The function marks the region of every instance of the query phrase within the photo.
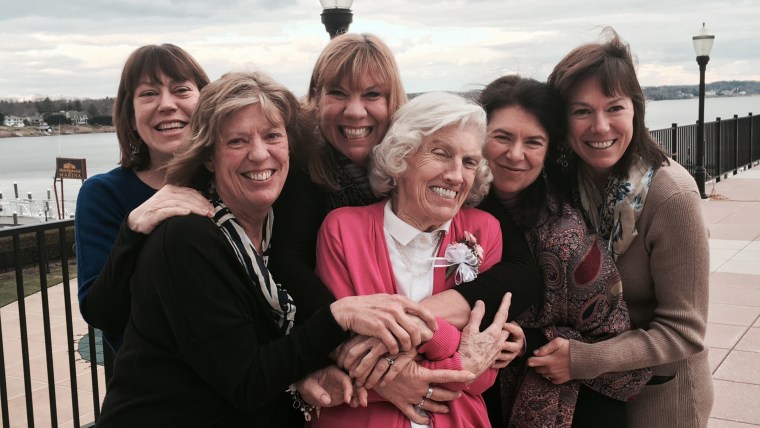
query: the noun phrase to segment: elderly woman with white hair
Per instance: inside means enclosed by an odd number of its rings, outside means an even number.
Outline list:
[[[417,301],[473,279],[479,270],[486,270],[501,259],[502,237],[498,221],[488,213],[470,207],[477,205],[487,193],[491,174],[482,155],[486,129],[486,116],[481,107],[458,96],[445,93],[429,93],[417,97],[399,109],[385,138],[373,151],[370,173],[370,183],[375,193],[385,197],[383,201],[364,207],[345,207],[334,210],[327,216],[319,232],[317,251],[317,273],[337,298],[378,293],[400,294]],[[448,413],[425,413],[433,403],[434,385],[416,407],[419,417],[411,421],[414,426],[457,427],[481,427],[490,426],[481,393],[493,384],[497,371],[490,366],[501,357],[504,342],[512,346],[508,359],[514,358],[522,344],[505,342],[510,333],[519,327],[505,323],[509,298],[508,294],[494,323],[501,331],[500,340],[482,345],[478,351],[490,363],[483,367],[468,367],[471,358],[461,358],[457,351],[464,334],[442,319],[438,319],[438,329],[427,342],[411,352],[385,356],[388,363],[472,371],[476,377],[469,384],[445,385],[448,389],[461,389],[461,396],[448,403]],[[387,401],[389,385],[379,383],[369,392],[367,407],[352,408],[347,405],[323,409],[318,419],[312,420],[310,427],[351,427],[363,425],[391,428],[409,426],[408,414]],[[479,318],[464,329],[478,329]]]

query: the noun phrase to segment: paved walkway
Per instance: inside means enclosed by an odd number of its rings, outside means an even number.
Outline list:
[[[709,320],[706,340],[708,347],[715,388],[715,401],[709,428],[760,427],[760,166],[716,183],[708,183],[707,192],[711,197],[702,202],[706,221],[710,230],[711,262]],[[10,413],[13,427],[26,427],[23,382],[21,374],[18,311],[15,303],[1,309],[4,348],[10,398]],[[36,426],[48,426],[50,419],[47,404],[47,392],[40,298],[39,293],[26,299],[27,314],[29,318],[29,337],[32,360],[33,395]],[[62,286],[50,288],[51,308],[53,319],[54,350],[56,371],[56,391],[61,403],[58,410],[60,426],[71,427],[71,406],[66,407],[65,403],[69,393],[66,358],[63,299]],[[77,367],[82,423],[92,422],[92,393],[89,387],[88,364],[77,355]],[[86,326],[75,309],[74,324],[75,338],[86,334]],[[72,303],[76,309],[76,298],[72,295]],[[106,390],[101,383],[100,391]]]

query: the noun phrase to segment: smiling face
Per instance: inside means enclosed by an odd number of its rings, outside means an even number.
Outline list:
[[[355,78],[352,86],[348,77],[344,77],[338,86],[325,88],[318,101],[318,111],[320,127],[324,136],[329,143],[354,163],[362,166],[366,164],[373,147],[380,143],[388,129],[390,121],[387,92],[373,79],[369,77]]]
[[[132,126],[138,133],[149,149],[150,158],[154,166],[162,166],[170,160],[180,143],[188,138],[190,133],[189,121],[199,96],[199,90],[196,84],[191,80],[181,81],[174,81],[164,74],[160,72],[158,81],[152,81],[146,78],[141,79],[134,93],[133,104],[135,115]]]
[[[423,138],[419,151],[405,159],[409,167],[398,179],[398,185],[394,201],[394,212],[404,221],[422,231],[429,231],[452,219],[460,209],[472,188],[477,168],[482,158],[482,131],[469,127],[461,128],[457,125],[451,125]]]
[[[517,105],[494,110],[489,121],[485,154],[493,175],[492,187],[498,196],[503,199],[510,199],[515,197],[537,179],[542,171],[548,148],[549,140],[548,134],[535,117]]]
[[[580,83],[571,91],[568,102],[568,142],[573,150],[592,170],[597,180],[605,180],[614,166],[623,156],[631,142],[633,135],[633,126],[634,112],[633,103],[630,97],[617,95],[610,97],[605,95],[597,78],[591,77]]]
[[[264,114],[260,104],[253,104],[240,109],[226,117],[222,122],[220,139],[215,142],[212,156],[206,163],[206,168],[213,173],[213,182],[220,197],[237,217],[243,219],[249,216],[263,218],[280,193],[287,177],[289,165],[288,140],[284,123],[270,123]]]

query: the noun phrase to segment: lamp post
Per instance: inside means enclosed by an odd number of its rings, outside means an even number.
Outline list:
[[[331,39],[339,35],[347,32],[350,24],[352,23],[352,13],[350,9],[354,0],[320,0],[323,10],[321,17],[321,21],[324,25],[326,30],[329,34]]]
[[[695,178],[701,197],[704,199],[708,197],[705,191],[706,171],[704,164],[705,159],[704,120],[705,82],[705,74],[706,66],[709,61],[709,55],[713,45],[715,36],[708,33],[704,23],[698,35],[693,36],[693,44],[697,56],[696,60],[699,66],[700,72],[699,99],[699,105],[697,133],[697,165],[695,171]]]

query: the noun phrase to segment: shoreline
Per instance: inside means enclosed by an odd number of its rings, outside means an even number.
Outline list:
[[[115,126],[110,126],[66,125],[51,127],[51,132],[46,132],[40,131],[33,127],[26,127],[20,128],[14,127],[0,126],[0,138],[27,137],[62,135],[89,134],[94,133],[111,133],[115,132]]]

